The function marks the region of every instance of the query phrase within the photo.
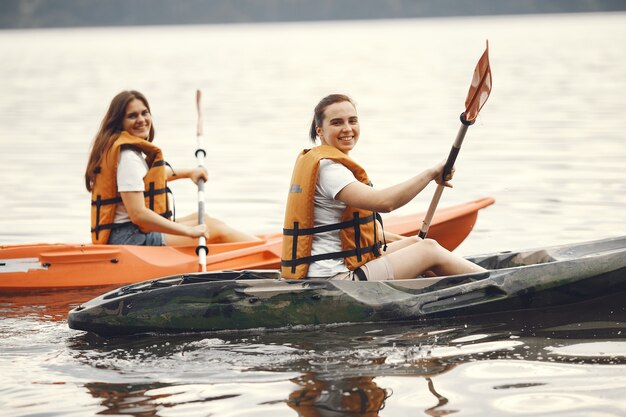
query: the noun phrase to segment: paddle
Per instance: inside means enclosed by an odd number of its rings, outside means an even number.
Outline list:
[[[206,157],[206,153],[203,147],[203,128],[201,106],[201,91],[197,89],[196,96],[196,101],[198,117],[197,126],[197,147],[195,153],[197,161],[199,167],[204,167],[204,158]],[[196,249],[199,259],[198,260],[201,272],[206,272],[206,257],[208,253],[208,248],[206,245],[206,236],[201,236],[198,242],[198,246]],[[204,191],[204,180],[200,178],[197,183],[198,189],[198,224],[204,224],[204,206],[205,202]]]
[[[486,48],[478,62],[474,71],[472,82],[465,103],[465,110],[460,116],[461,126],[459,130],[446,162],[442,176],[442,179],[445,183],[445,178],[451,173],[466,133],[469,126],[473,124],[480,111],[490,94],[492,85],[492,79],[488,54],[488,40]],[[445,185],[438,185],[435,191],[419,234],[419,238],[425,238],[426,236],[435,211],[444,189]]]

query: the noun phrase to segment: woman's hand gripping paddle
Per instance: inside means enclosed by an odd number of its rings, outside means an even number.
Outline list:
[[[197,161],[199,167],[204,167],[204,160],[206,156],[206,153],[203,147],[203,126],[201,108],[201,91],[197,89],[196,96],[196,100],[198,117],[197,128],[197,147],[195,153]],[[206,257],[208,253],[208,248],[206,245],[206,236],[200,236],[196,250],[199,258],[198,260],[201,272],[206,272]],[[204,206],[205,202],[204,189],[204,181],[201,177],[197,182],[198,190],[198,224],[204,224]]]
[[[462,124],[459,130],[455,141],[452,147],[443,170],[442,179],[444,183],[452,171],[454,164],[459,152],[468,127],[473,124],[481,109],[487,100],[491,91],[492,83],[492,79],[488,54],[488,41],[487,46],[474,71],[472,82],[465,103],[465,111],[461,114],[460,119]],[[432,199],[419,234],[419,238],[425,238],[429,228],[437,206],[443,192],[445,185],[439,184]]]

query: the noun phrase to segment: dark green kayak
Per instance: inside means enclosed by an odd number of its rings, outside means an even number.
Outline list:
[[[626,236],[595,241],[516,252],[501,252],[467,258],[489,270],[485,273],[405,280],[370,282],[314,280],[282,280],[277,271],[227,271],[177,275],[122,287],[91,300],[72,310],[68,316],[68,324],[73,329],[89,331],[102,335],[123,335],[151,332],[166,333],[229,330],[343,323],[416,320],[430,317],[459,316],[569,304],[626,290]]]

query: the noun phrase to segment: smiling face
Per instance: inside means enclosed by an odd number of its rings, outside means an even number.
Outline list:
[[[138,99],[134,99],[127,105],[122,124],[123,129],[132,135],[144,139],[148,139],[152,122],[150,111],[142,101]]]
[[[360,127],[356,110],[352,103],[348,101],[342,101],[328,106],[324,111],[324,119],[322,125],[316,127],[317,134],[324,145],[329,145],[335,147],[347,155],[356,145],[360,134]]]

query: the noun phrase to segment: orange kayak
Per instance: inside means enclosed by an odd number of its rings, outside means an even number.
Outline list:
[[[28,244],[0,246],[0,292],[58,288],[60,289],[111,286],[132,283],[172,275],[199,271],[198,260],[194,247],[152,247],[120,245],[64,244]],[[279,269],[282,239],[280,234],[261,235],[262,240],[258,241],[220,244],[210,244],[206,271],[253,269]],[[435,239],[444,247],[453,250],[468,236],[475,223],[479,210],[494,203],[495,199],[489,197],[454,206],[439,209],[434,217],[427,236]],[[425,213],[398,216],[391,216],[384,219],[385,231],[410,236],[418,234]]]

